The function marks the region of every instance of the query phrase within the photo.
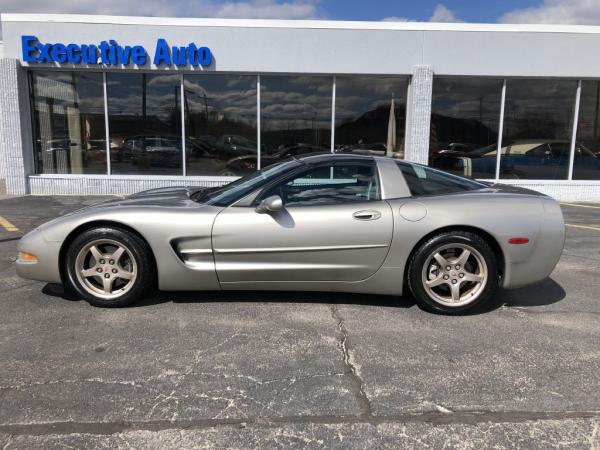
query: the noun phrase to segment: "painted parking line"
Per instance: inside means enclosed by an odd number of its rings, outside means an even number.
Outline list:
[[[19,229],[6,219],[4,217],[0,216],[0,225],[7,231],[14,232],[19,231]]]
[[[560,202],[561,205],[572,206],[585,208],[600,209],[600,206],[587,205],[583,205],[574,203]]]
[[[566,227],[571,227],[575,228],[586,229],[600,232],[600,227],[588,225],[569,224],[565,224]]]

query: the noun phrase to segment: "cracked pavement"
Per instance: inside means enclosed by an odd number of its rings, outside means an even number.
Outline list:
[[[105,311],[65,295],[60,287],[17,278],[13,266],[18,233],[0,232],[0,447],[4,449],[61,447],[94,448],[162,448],[166,447],[291,448],[573,448],[600,450],[600,231],[569,228],[564,255],[550,279],[525,289],[499,292],[497,304],[481,314],[457,317],[436,316],[419,310],[409,298],[324,293],[238,292],[159,293],[136,307]],[[91,197],[26,197],[0,200],[0,212],[23,232],[44,221],[102,199]],[[563,206],[566,222],[600,226],[600,209]]]

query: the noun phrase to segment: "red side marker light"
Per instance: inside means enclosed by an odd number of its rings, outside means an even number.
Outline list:
[[[510,238],[508,241],[509,244],[520,245],[529,243],[529,238],[520,237],[516,237],[514,238]]]

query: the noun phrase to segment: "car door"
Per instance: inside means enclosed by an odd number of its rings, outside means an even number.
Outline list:
[[[393,223],[391,207],[380,198],[379,178],[375,163],[371,159],[358,162],[328,163],[306,169],[264,189],[250,206],[230,206],[217,216],[213,229],[213,249],[217,273],[221,283],[303,281],[357,281],[365,279],[376,272],[386,257],[392,237]],[[274,195],[281,197],[284,206],[279,212],[259,213],[254,209],[264,199]]]

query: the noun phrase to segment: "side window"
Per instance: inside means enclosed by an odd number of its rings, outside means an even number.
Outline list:
[[[330,205],[380,200],[380,194],[378,177],[375,163],[334,163],[311,168],[286,180],[281,182],[262,193],[257,200],[257,202],[269,196],[277,195],[282,198],[284,206],[299,206]]]
[[[534,158],[543,158],[547,157],[550,153],[550,150],[546,144],[543,144],[525,152],[525,156],[531,157]]]
[[[413,196],[436,195],[441,195],[473,190],[485,188],[484,184],[427,167],[403,162],[397,162],[398,166],[402,173]]]
[[[570,152],[570,142],[560,142],[558,143],[553,143],[550,145],[552,153],[552,157],[556,159],[568,159]]]

